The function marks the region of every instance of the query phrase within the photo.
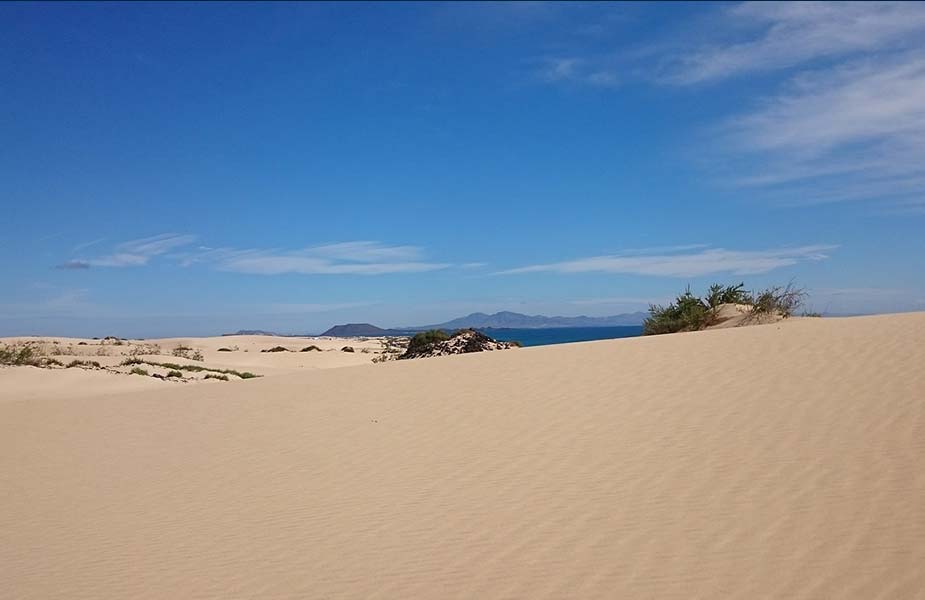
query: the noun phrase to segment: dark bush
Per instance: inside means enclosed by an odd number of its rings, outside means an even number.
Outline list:
[[[286,348],[281,346],[277,346],[267,349],[261,350],[261,352],[268,353],[282,352],[286,352],[290,351]]]
[[[301,349],[300,352],[321,351],[323,350],[319,347],[315,345],[311,345]]]

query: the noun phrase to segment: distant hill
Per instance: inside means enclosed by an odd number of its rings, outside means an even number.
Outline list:
[[[648,314],[644,312],[638,312],[602,317],[590,317],[584,316],[570,317],[535,315],[528,315],[507,311],[503,311],[493,314],[475,313],[443,323],[427,326],[408,328],[412,330],[443,329],[451,330],[469,328],[489,329],[494,328],[529,329],[575,327],[600,327],[641,325]]]
[[[279,334],[272,332],[260,330],[240,330],[234,333],[230,333],[222,334],[224,336],[242,335],[265,336],[276,336]]]
[[[390,330],[383,329],[368,323],[353,324],[335,325],[320,335],[322,336],[339,337],[374,337],[381,336],[396,335],[396,333]]]

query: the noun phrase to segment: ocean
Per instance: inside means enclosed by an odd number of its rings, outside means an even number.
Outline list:
[[[612,339],[641,336],[642,332],[642,326],[615,326],[611,327],[548,328],[542,329],[522,329],[490,328],[481,329],[485,334],[499,341],[516,341],[527,347],[585,341]]]

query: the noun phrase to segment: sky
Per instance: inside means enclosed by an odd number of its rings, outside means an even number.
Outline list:
[[[359,3],[231,4],[1,3],[0,25],[0,334],[146,337],[217,334],[245,328],[315,334],[338,322],[368,322],[387,327],[435,323],[476,311],[601,316],[644,310],[688,287],[701,292],[712,282],[743,283],[750,289],[792,282],[809,290],[808,309],[832,314],[925,311],[925,3],[637,3]]]

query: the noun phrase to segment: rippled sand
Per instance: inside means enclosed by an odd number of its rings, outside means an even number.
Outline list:
[[[103,394],[18,399],[7,392],[0,409],[0,593],[5,598],[768,598],[925,598],[925,313],[844,319],[804,319],[762,326],[300,372],[225,384],[168,385]],[[12,375],[0,370],[0,389]]]

